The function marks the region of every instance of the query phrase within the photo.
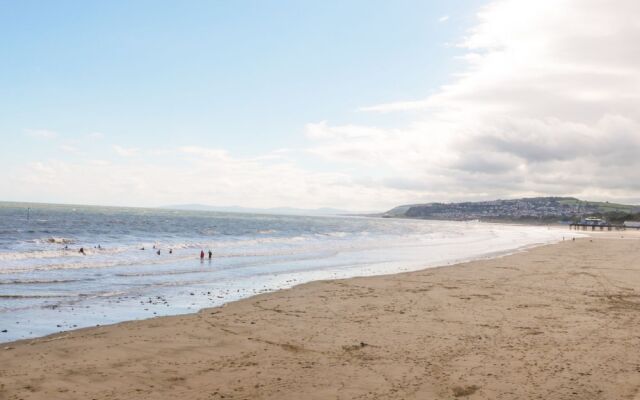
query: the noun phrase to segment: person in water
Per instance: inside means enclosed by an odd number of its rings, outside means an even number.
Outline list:
[[[160,249],[157,250],[157,255],[160,255],[161,253]]]
[[[205,255],[203,250],[201,250],[200,257],[201,260],[203,260]]]
[[[83,254],[81,255],[86,255],[83,247],[82,247],[79,249],[79,253]]]
[[[169,254],[172,254],[172,249],[169,249]]]
[[[212,258],[212,254],[213,254],[211,250],[208,251],[208,257],[210,261]]]

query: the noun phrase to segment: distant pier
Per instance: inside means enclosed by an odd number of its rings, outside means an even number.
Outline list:
[[[622,224],[600,224],[576,223],[569,224],[569,228],[573,230],[589,230],[594,231],[598,230],[601,231],[608,230],[606,231],[619,230],[625,230],[630,227],[628,227]],[[633,229],[640,229],[634,227]]]

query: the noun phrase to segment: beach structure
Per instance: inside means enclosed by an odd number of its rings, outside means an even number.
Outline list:
[[[589,230],[594,231],[598,230],[602,231],[607,230],[607,231],[618,230],[624,230],[626,227],[620,224],[612,224],[608,222],[603,218],[597,217],[587,217],[578,222],[569,224],[569,229],[582,230]]]

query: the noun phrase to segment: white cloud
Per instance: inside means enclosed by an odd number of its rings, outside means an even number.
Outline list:
[[[545,0],[533,2],[521,0],[503,0],[490,3],[478,13],[478,22],[459,45],[465,52],[466,68],[435,94],[423,99],[361,107],[361,111],[388,113],[405,112],[413,121],[405,126],[387,130],[370,140],[335,135],[329,144],[318,134],[310,136],[319,142],[312,150],[328,159],[339,159],[357,165],[366,160],[387,166],[390,176],[383,184],[413,190],[417,199],[447,200],[474,197],[500,197],[543,194],[571,194],[589,198],[613,198],[640,201],[640,186],[637,182],[640,159],[640,57],[637,47],[640,30],[634,16],[640,15],[640,1],[624,0],[613,3],[595,0]],[[346,126],[331,127],[324,123],[322,129],[341,132]]]
[[[104,134],[100,132],[92,132],[88,134],[87,133],[87,138],[91,139],[95,139],[97,140],[102,139],[104,138]]]
[[[429,99],[425,99],[427,100],[404,101],[382,104],[370,106],[365,106],[358,108],[358,111],[387,113],[388,112],[406,111],[423,110],[428,108],[432,103]]]
[[[74,154],[78,154],[79,152],[79,150],[75,147],[67,144],[63,144],[57,147],[64,152]]]
[[[62,198],[77,182],[100,182],[90,191],[78,191],[78,202],[115,204],[154,205],[198,202],[210,204],[267,207],[285,205],[307,207],[329,206],[364,210],[385,208],[401,203],[541,195],[573,195],[590,199],[613,199],[640,202],[640,79],[640,54],[637,50],[640,29],[636,16],[640,14],[640,1],[622,0],[613,3],[600,0],[502,0],[491,2],[478,13],[477,23],[457,45],[462,49],[464,66],[449,82],[424,99],[400,99],[396,102],[361,107],[360,122],[370,113],[400,113],[402,125],[354,123],[334,124],[324,121],[307,124],[304,132],[309,144],[302,150],[284,149],[252,157],[239,157],[226,150],[195,146],[144,150],[112,146],[119,156],[145,155],[122,162],[94,160],[67,162],[48,160],[30,164],[10,173],[11,179],[0,182],[0,193],[15,193],[25,199]],[[53,138],[57,135],[32,134],[36,137]]]
[[[44,139],[53,140],[51,139],[56,139],[58,136],[57,132],[51,130],[43,129],[25,129],[24,131],[25,135],[26,135],[33,138]]]
[[[220,149],[216,149],[206,148],[199,146],[184,146],[179,148],[180,151],[187,154],[191,154],[202,157],[212,160],[229,160],[230,158],[225,150]]]
[[[0,181],[0,191],[11,188],[14,195],[25,199],[33,198],[64,199],[70,187],[76,187],[80,184],[91,184],[91,190],[74,192],[74,201],[92,204],[111,204],[147,206],[198,202],[207,204],[222,205],[236,204],[254,207],[273,207],[287,205],[302,207],[317,207],[328,206],[368,210],[378,208],[380,195],[394,199],[402,199],[402,192],[393,188],[377,188],[362,183],[343,173],[314,172],[296,166],[294,162],[235,157],[222,150],[190,146],[173,151],[171,157],[178,157],[182,161],[169,166],[166,162],[167,154],[155,157],[148,155],[144,162],[136,161],[127,164],[106,162],[99,160],[59,161],[53,160],[31,163],[18,170],[12,175],[16,178],[10,182]]]
[[[438,22],[442,23],[448,21],[450,17],[448,16],[450,15],[445,15],[441,16],[438,20]]]
[[[134,156],[138,154],[138,149],[134,148],[128,148],[116,145],[111,146],[116,153],[117,154],[122,157],[130,157]]]

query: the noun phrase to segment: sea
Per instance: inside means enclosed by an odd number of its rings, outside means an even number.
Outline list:
[[[535,245],[556,242],[571,234],[567,231],[540,226],[491,224],[474,221],[468,222],[415,220],[349,216],[303,216],[221,213],[217,212],[0,202],[0,342],[36,337],[73,329],[162,316],[189,313],[266,292],[287,288],[310,281],[397,273],[504,254]]]

